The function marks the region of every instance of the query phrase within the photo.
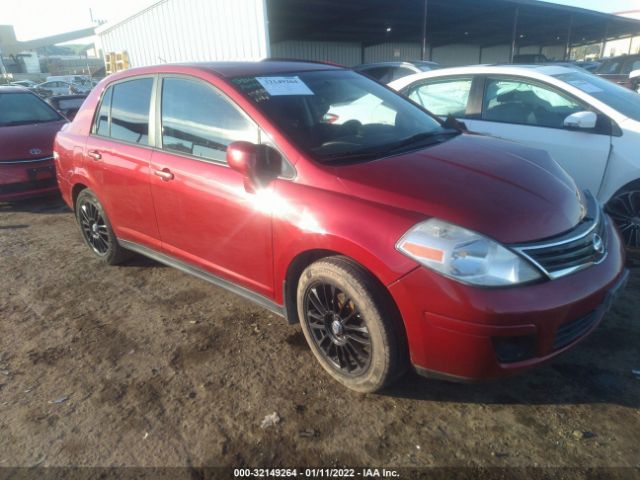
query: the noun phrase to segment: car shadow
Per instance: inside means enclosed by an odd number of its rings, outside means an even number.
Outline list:
[[[554,363],[515,377],[476,383],[458,383],[424,378],[412,371],[408,373],[398,382],[380,393],[385,396],[427,401],[479,404],[497,404],[548,405],[609,403],[634,408],[640,408],[640,379],[633,375],[630,368],[628,373],[615,371],[594,366],[558,360]]]
[[[6,202],[0,202],[0,213],[5,212],[20,212],[42,214],[48,214],[71,213],[71,211],[64,202],[59,194],[51,194],[53,195],[43,196],[16,201]]]

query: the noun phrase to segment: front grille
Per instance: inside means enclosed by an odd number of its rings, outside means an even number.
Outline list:
[[[0,185],[0,194],[7,194],[27,192],[33,190],[37,190],[55,187],[57,186],[57,181],[55,177],[47,179],[25,182],[2,185]]]
[[[557,238],[531,244],[515,246],[514,248],[530,260],[552,279],[564,276],[602,261],[606,255],[607,249],[606,226],[607,221],[598,203],[588,192],[586,196],[587,204],[587,213],[581,223],[573,230]]]
[[[594,311],[578,319],[560,326],[557,330],[553,346],[554,351],[560,349],[570,344],[584,335],[596,323],[598,316],[598,311]]]

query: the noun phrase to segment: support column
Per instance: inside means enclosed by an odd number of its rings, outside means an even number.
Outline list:
[[[605,52],[608,35],[609,29],[609,22],[605,22],[605,31],[604,36],[602,40],[602,44],[601,49],[600,58],[604,58],[605,56]]]
[[[569,24],[567,34],[567,39],[565,49],[564,60],[566,61],[570,59],[571,41],[574,17],[573,15],[574,14],[570,15]]]
[[[514,57],[516,53],[517,32],[519,12],[519,8],[517,6],[515,9],[514,16],[512,34],[512,38],[510,54],[510,63],[513,63]]]
[[[423,9],[422,35],[421,57],[422,61],[427,60],[427,24],[428,4],[428,0],[424,0]]]

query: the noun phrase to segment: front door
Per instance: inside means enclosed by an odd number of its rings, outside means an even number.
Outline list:
[[[596,129],[581,131],[564,129],[564,119],[571,114],[590,109],[587,105],[558,91],[552,87],[518,78],[487,78],[484,93],[480,118],[468,118],[464,120],[469,130],[520,143],[545,150],[574,178],[580,188],[590,190],[594,195],[598,194],[610,152],[611,141],[610,130],[607,130],[606,119],[602,119],[603,125],[598,125]]]
[[[167,76],[162,81],[160,110],[161,150],[155,151],[152,157],[152,190],[164,253],[269,297],[273,295],[272,242],[272,224],[270,215],[262,213],[255,194],[245,191],[243,177],[227,166],[225,158],[227,144],[240,140],[259,143],[259,128],[225,96],[210,84],[193,78]]]

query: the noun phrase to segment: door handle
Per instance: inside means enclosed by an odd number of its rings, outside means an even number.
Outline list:
[[[89,150],[87,154],[89,157],[96,161],[100,160],[102,157],[100,152],[96,150]]]
[[[155,170],[154,173],[156,176],[160,177],[162,181],[168,181],[174,179],[174,175],[168,168],[164,168],[160,170]]]

